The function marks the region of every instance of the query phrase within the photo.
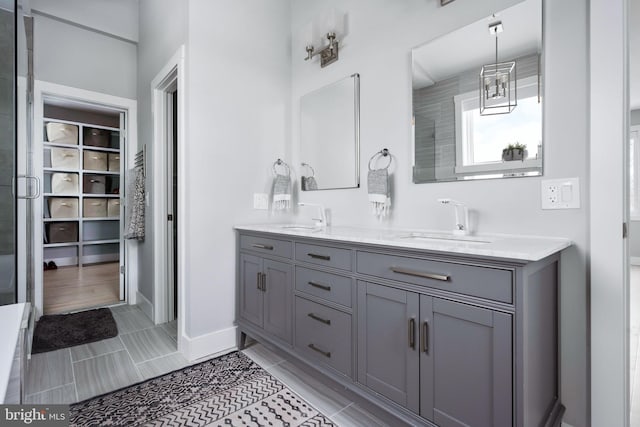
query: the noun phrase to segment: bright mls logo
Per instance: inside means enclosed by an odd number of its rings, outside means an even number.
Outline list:
[[[68,419],[69,405],[50,405],[46,406],[38,405],[2,405],[0,421],[0,425],[26,425],[49,426],[68,426]]]

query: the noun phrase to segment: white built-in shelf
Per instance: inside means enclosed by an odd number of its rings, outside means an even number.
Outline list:
[[[114,175],[119,176],[121,172],[117,171],[110,171],[90,170],[83,170],[83,174],[105,175]]]
[[[48,243],[44,244],[45,249],[46,248],[61,247],[67,247],[78,246],[79,244],[79,242],[70,242],[66,243]]]
[[[85,198],[120,198],[120,194],[92,194],[86,193],[82,195]]]
[[[79,173],[80,171],[79,169],[63,168],[58,168],[44,167],[43,170],[46,174],[46,172],[51,172],[51,173],[55,172],[68,173]]]
[[[107,244],[111,244],[120,243],[120,239],[107,239],[105,240],[104,240],[83,241],[82,244],[86,246],[87,245]]]
[[[64,144],[42,140],[42,147],[46,151],[56,148],[60,148],[77,150],[79,162],[77,168],[60,168],[46,167],[42,169],[45,174],[60,173],[73,173],[78,175],[79,192],[71,194],[44,193],[44,197],[71,197],[78,198],[79,217],[73,218],[43,218],[43,224],[51,224],[57,222],[75,222],[79,225],[78,230],[78,241],[66,243],[44,243],[43,248],[77,247],[77,252],[78,265],[84,265],[86,260],[96,260],[94,255],[87,256],[84,252],[86,246],[121,244],[121,238],[107,239],[101,237],[112,237],[112,234],[99,233],[91,236],[96,240],[83,240],[88,237],[85,233],[85,228],[83,224],[89,223],[101,230],[100,222],[112,226],[120,221],[120,216],[112,217],[83,217],[84,208],[82,200],[99,198],[112,200],[121,198],[122,194],[102,194],[84,193],[84,177],[97,175],[122,178],[122,172],[116,171],[84,169],[83,154],[89,151],[108,153],[124,153],[123,148],[102,147],[84,144],[84,130],[88,128],[102,129],[112,132],[108,143],[120,144],[121,129],[117,128],[75,121],[44,118],[43,123],[52,122],[68,124],[78,126],[78,144]],[[124,165],[123,160],[119,164]]]
[[[80,197],[80,194],[76,193],[43,193],[43,196],[46,197]]]
[[[69,120],[64,120],[44,117],[43,122],[52,122],[68,124],[75,125],[81,127],[85,127],[92,128],[101,129],[119,132],[120,130],[119,128],[111,127],[100,125],[88,123],[71,121]]]
[[[43,218],[43,222],[60,222],[81,221],[87,222],[90,221],[118,221],[121,219],[118,217],[77,217],[73,218]]]
[[[77,218],[43,218],[43,221],[46,222],[62,222],[79,221],[79,218],[75,217]]]
[[[121,150],[118,148],[102,147],[89,145],[69,144],[58,143],[43,141],[43,145],[46,149],[46,147],[52,147],[67,148],[80,149],[90,151],[98,151],[115,153],[119,153]]]

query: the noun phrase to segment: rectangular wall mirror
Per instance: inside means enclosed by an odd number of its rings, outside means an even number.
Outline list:
[[[301,102],[300,174],[301,190],[306,191],[359,187],[359,75],[355,74],[303,96]]]
[[[543,126],[542,115],[543,86],[542,81],[542,0],[527,0],[417,47],[412,50],[413,118],[412,124],[413,164],[413,183],[495,178],[537,176],[542,174],[543,158],[542,132]]]

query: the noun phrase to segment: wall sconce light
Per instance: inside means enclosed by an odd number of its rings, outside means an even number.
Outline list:
[[[517,105],[517,88],[516,65],[515,61],[498,63],[498,34],[503,31],[502,23],[499,21],[489,25],[489,33],[495,36],[495,63],[482,66],[479,79],[480,101],[480,115],[508,114],[514,110]]]
[[[329,42],[328,46],[324,47],[323,49],[318,52],[314,52],[315,50],[314,45],[308,45],[305,47],[307,54],[304,60],[310,60],[316,55],[320,54],[321,66],[323,68],[338,60],[339,44],[335,32],[329,32],[325,35]]]
[[[330,8],[323,11],[314,17],[313,21],[306,27],[306,32],[303,37],[305,38],[306,61],[310,60],[316,56],[320,55],[320,65],[323,68],[337,61],[339,57],[339,45],[343,43],[346,36],[345,25],[346,14],[334,8]],[[329,42],[326,45],[325,39]],[[339,43],[338,36],[341,38]]]

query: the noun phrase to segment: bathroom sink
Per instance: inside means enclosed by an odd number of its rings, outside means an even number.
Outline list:
[[[412,232],[410,233],[395,235],[393,239],[408,241],[429,242],[456,243],[478,245],[488,244],[494,242],[491,239],[471,236],[458,236],[451,234],[440,234],[430,233]]]

